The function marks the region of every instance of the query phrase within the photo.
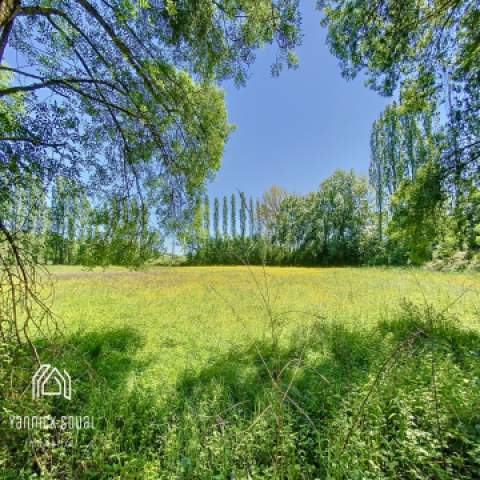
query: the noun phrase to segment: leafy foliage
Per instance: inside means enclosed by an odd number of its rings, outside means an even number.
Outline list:
[[[388,228],[389,238],[393,245],[397,242],[413,263],[421,264],[431,259],[435,242],[438,238],[444,218],[444,197],[441,187],[441,176],[438,165],[431,161],[421,167],[415,181],[405,180],[393,196],[392,201],[393,216]]]
[[[0,16],[1,36],[0,61],[6,52],[22,59],[18,66],[1,65],[0,104],[1,119],[0,152],[2,202],[16,203],[13,189],[23,176],[34,175],[45,189],[54,176],[67,176],[90,193],[105,193],[119,197],[136,195],[140,203],[152,191],[160,205],[169,205],[177,218],[192,206],[191,198],[200,194],[206,181],[220,166],[225,142],[231,130],[224,105],[223,92],[215,86],[218,81],[230,78],[243,85],[256,49],[267,43],[275,43],[279,48],[274,70],[279,73],[282,65],[295,66],[293,51],[300,39],[298,6],[295,0],[279,1],[145,1],[139,2],[83,0],[39,3],[20,0],[5,4]]]
[[[252,198],[247,206],[246,195],[241,191],[239,198],[240,235],[235,235],[235,223],[232,223],[232,237],[221,237],[205,227],[196,232],[197,241],[189,244],[189,261],[198,264],[239,264],[243,263],[260,264],[264,263],[276,265],[291,264],[352,264],[361,263],[364,259],[364,243],[369,236],[368,227],[371,215],[368,202],[366,180],[350,172],[337,171],[320,185],[319,191],[303,197],[292,195],[275,186],[265,193],[255,210]],[[232,222],[236,219],[236,197],[232,193]],[[203,206],[203,212],[207,211],[207,200]],[[195,232],[195,227],[191,225],[190,230]],[[220,203],[215,198],[215,205]]]

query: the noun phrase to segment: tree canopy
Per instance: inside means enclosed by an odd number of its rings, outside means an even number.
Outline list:
[[[154,182],[155,188],[164,190],[164,200],[180,208],[187,197],[200,189],[208,177],[219,168],[225,143],[230,131],[222,91],[215,86],[219,80],[232,79],[239,84],[245,83],[249,66],[254,59],[256,49],[266,43],[276,43],[279,51],[272,70],[277,74],[283,65],[295,66],[294,49],[300,42],[298,5],[296,1],[211,0],[174,2],[169,0],[108,0],[48,1],[9,0],[2,2],[0,13],[0,59],[20,57],[19,65],[1,64],[2,82],[0,88],[0,150],[2,173],[12,181],[16,169],[46,178],[54,172],[77,178],[92,187],[139,193]]]
[[[432,102],[437,106],[442,105],[446,114],[447,124],[452,140],[443,153],[443,161],[447,173],[457,173],[475,163],[480,155],[479,131],[480,89],[480,35],[478,31],[480,8],[476,0],[449,0],[445,1],[427,0],[408,0],[400,2],[393,0],[319,0],[318,5],[324,13],[323,23],[328,27],[328,42],[333,53],[340,59],[342,72],[345,77],[353,78],[360,72],[366,73],[368,85],[386,96],[400,90],[405,108],[414,113],[430,108]]]

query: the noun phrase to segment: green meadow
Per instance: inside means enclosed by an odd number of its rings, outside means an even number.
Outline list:
[[[95,427],[69,430],[3,430],[5,443],[27,446],[23,449],[2,449],[2,478],[33,478],[48,470],[46,478],[97,479],[459,479],[480,477],[480,278],[478,273],[436,273],[418,269],[354,268],[161,267],[138,271],[116,268],[90,270],[52,266],[55,289],[55,306],[62,332],[54,342],[40,344],[42,359],[69,371],[73,382],[72,401],[59,398],[31,401],[25,394],[21,403],[5,400],[3,410],[23,414],[75,415],[92,418]],[[24,369],[27,386],[32,359],[8,351],[1,354],[16,358],[16,375]],[[32,464],[28,445],[38,445]]]
[[[337,323],[352,329],[368,329],[396,314],[402,301],[407,300],[420,304],[433,304],[438,309],[457,314],[463,328],[480,329],[480,275],[476,273],[440,273],[417,269],[351,268],[293,268],[219,267],[151,268],[142,272],[118,268],[86,270],[80,267],[51,267],[55,285],[55,313],[62,319],[64,332],[73,335],[128,329],[141,339],[141,347],[132,355],[149,366],[135,375],[137,380],[153,385],[171,386],[185,369],[199,369],[233,347],[239,348],[255,341],[268,341],[272,335],[269,311],[277,319],[280,341],[286,343],[296,332],[318,323]]]

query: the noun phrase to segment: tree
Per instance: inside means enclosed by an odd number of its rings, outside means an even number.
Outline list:
[[[262,223],[261,218],[261,208],[260,201],[257,199],[255,203],[255,208],[256,214],[255,212],[256,228],[255,226],[256,231],[256,235],[260,238],[262,237],[263,233]]]
[[[237,215],[236,204],[236,197],[234,193],[232,193],[231,198],[231,207],[230,212],[231,216],[231,220],[230,224],[231,228],[231,233],[232,239],[235,239],[237,235],[236,226],[236,219]]]
[[[91,208],[89,198],[85,191],[81,191],[79,195],[78,237],[79,246],[76,259],[76,263],[81,264],[86,264],[86,260],[88,255],[88,244],[87,240],[89,235],[91,214]],[[116,218],[119,214],[118,211],[114,212]]]
[[[415,181],[409,180],[404,181],[392,199],[393,217],[388,228],[391,241],[399,246],[412,263],[419,264],[429,260],[438,237],[444,213],[443,208],[444,195],[441,186],[441,173],[438,162],[431,160],[421,168]]]
[[[357,176],[352,172],[337,171],[321,184],[317,200],[319,206],[319,210],[323,212],[321,227],[323,231],[324,251],[328,256],[328,261],[334,263],[357,263],[362,259],[360,248],[362,232],[366,225],[369,218],[369,209],[367,193],[367,182],[365,178]]]
[[[205,220],[204,215],[204,203],[199,199],[197,199],[192,211],[192,217],[190,221],[186,223],[183,229],[179,231],[180,240],[190,259],[192,259],[196,252],[202,249],[202,248],[208,240],[208,237],[204,227]]]
[[[227,239],[228,237],[228,200],[227,196],[224,196],[223,199],[222,220],[223,239]]]
[[[276,72],[284,65],[295,67],[293,50],[300,40],[298,11],[294,0],[278,2],[269,0],[238,2],[210,0],[203,2],[158,2],[154,5],[144,2],[84,0],[33,5],[22,0],[3,2],[0,18],[0,62],[6,49],[12,49],[29,64],[29,69],[0,66],[1,70],[15,76],[17,81],[0,89],[3,106],[17,117],[8,130],[0,132],[1,148],[9,157],[26,152],[43,158],[44,168],[60,163],[64,168],[72,165],[73,155],[78,165],[88,166],[80,177],[74,168],[68,168],[69,174],[81,180],[89,173],[87,185],[103,171],[107,176],[116,173],[124,188],[146,188],[148,177],[161,174],[166,194],[176,191],[173,200],[181,204],[183,195],[198,191],[207,177],[219,167],[225,141],[229,134],[222,92],[215,87],[215,80],[232,78],[239,84],[245,83],[248,67],[255,49],[266,43],[277,43],[279,50]],[[11,99],[21,93],[25,94],[26,114],[22,115],[12,107]],[[38,92],[54,94],[37,96]]]
[[[378,238],[381,243],[383,240],[383,229],[385,205],[385,179],[383,157],[383,153],[381,143],[380,128],[378,123],[374,122],[373,124],[370,143],[371,152],[369,172],[369,177],[370,183],[374,191],[377,216],[377,226]]]
[[[209,196],[205,194],[204,198],[203,215],[203,227],[205,231],[207,238],[210,236],[210,228],[211,216],[210,205]]]
[[[247,211],[246,196],[244,192],[240,192],[240,210],[239,214],[240,226],[240,235],[243,240],[246,236],[247,224],[246,226],[247,220]]]
[[[250,195],[248,211],[249,223],[249,232],[250,238],[254,238],[256,234],[255,213],[253,197],[251,196]]]
[[[214,229],[215,239],[218,240],[220,239],[220,204],[219,199],[215,196],[214,203],[214,212],[213,219]]]
[[[362,261],[362,255],[361,246],[365,230],[368,224],[370,214],[367,193],[367,182],[365,178],[356,176],[353,172],[336,171],[332,176],[322,182],[318,190],[305,196],[289,195],[281,202],[274,227],[273,241],[283,249],[289,263],[318,264],[355,264]]]
[[[405,179],[415,181],[418,169],[429,160],[439,157],[439,135],[431,129],[434,116],[434,106],[425,107],[423,111],[413,113],[404,108],[404,104],[395,102],[388,106],[377,121],[373,124],[370,143],[371,147],[371,155],[369,173],[370,184],[374,190],[377,216],[377,230],[380,243],[383,239],[383,230],[391,215],[390,199]]]
[[[274,243],[281,245],[291,258],[297,253],[299,257],[302,257],[302,261],[307,261],[310,252],[307,253],[307,244],[312,240],[310,237],[310,229],[317,219],[311,218],[307,220],[305,213],[310,210],[313,205],[314,194],[310,194],[304,197],[293,195],[289,195],[283,199],[280,205],[279,210],[276,216],[273,238]]]
[[[63,264],[65,256],[65,231],[66,227],[65,222],[66,199],[65,184],[65,179],[62,177],[57,177],[51,192],[52,199],[51,212],[51,219],[50,224],[51,228],[50,237],[50,246],[52,254],[52,260],[54,264]]]
[[[259,217],[262,225],[262,229],[267,238],[271,238],[276,221],[276,216],[278,215],[282,201],[288,196],[288,192],[282,188],[274,184],[271,188],[264,193],[260,204]]]

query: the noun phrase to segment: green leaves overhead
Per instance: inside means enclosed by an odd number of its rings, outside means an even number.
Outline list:
[[[480,130],[479,116],[480,106],[480,36],[478,32],[478,21],[480,17],[480,8],[477,0],[455,0],[442,2],[427,0],[407,0],[400,2],[393,0],[321,0],[317,3],[324,13],[323,24],[328,27],[328,42],[333,53],[339,58],[344,76],[351,79],[361,72],[367,76],[367,84],[384,95],[400,94],[403,111],[414,113],[429,110],[432,106],[443,113],[445,133],[454,139],[442,153],[443,162],[458,170],[468,169],[480,156],[478,138]]]
[[[420,80],[433,73],[439,74],[442,65],[449,65],[455,69],[465,61],[459,58],[459,50],[464,48],[465,30],[471,27],[479,13],[477,1],[457,0],[444,2],[417,0],[407,0],[400,2],[392,0],[320,0],[318,4],[325,14],[323,22],[328,28],[328,41],[334,54],[340,58],[343,72],[348,77],[353,77],[360,71],[366,71],[371,86],[386,94],[390,94],[405,77],[412,76]],[[475,42],[475,35],[468,35],[469,52]]]
[[[69,172],[79,181],[96,189],[143,194],[151,184],[163,191],[160,197],[178,210],[192,204],[186,198],[198,195],[206,180],[220,167],[224,145],[230,132],[223,94],[217,85],[221,80],[232,79],[239,84],[245,83],[256,49],[267,43],[277,44],[276,71],[283,64],[294,67],[293,49],[300,43],[298,2],[294,0],[181,0],[116,0],[107,2],[98,0],[35,2],[24,1],[2,21],[1,60],[5,48],[23,59],[30,67],[1,65],[0,69],[13,73],[16,81],[8,88],[0,87],[0,100],[24,93],[27,106],[23,124],[34,123],[52,138],[57,137],[57,124],[52,113],[49,125],[34,112],[40,109],[51,112],[60,107],[77,126],[77,134],[62,150],[54,151],[44,169],[61,168],[66,156],[75,157],[75,171]],[[0,150],[6,154],[4,140],[0,135]]]

